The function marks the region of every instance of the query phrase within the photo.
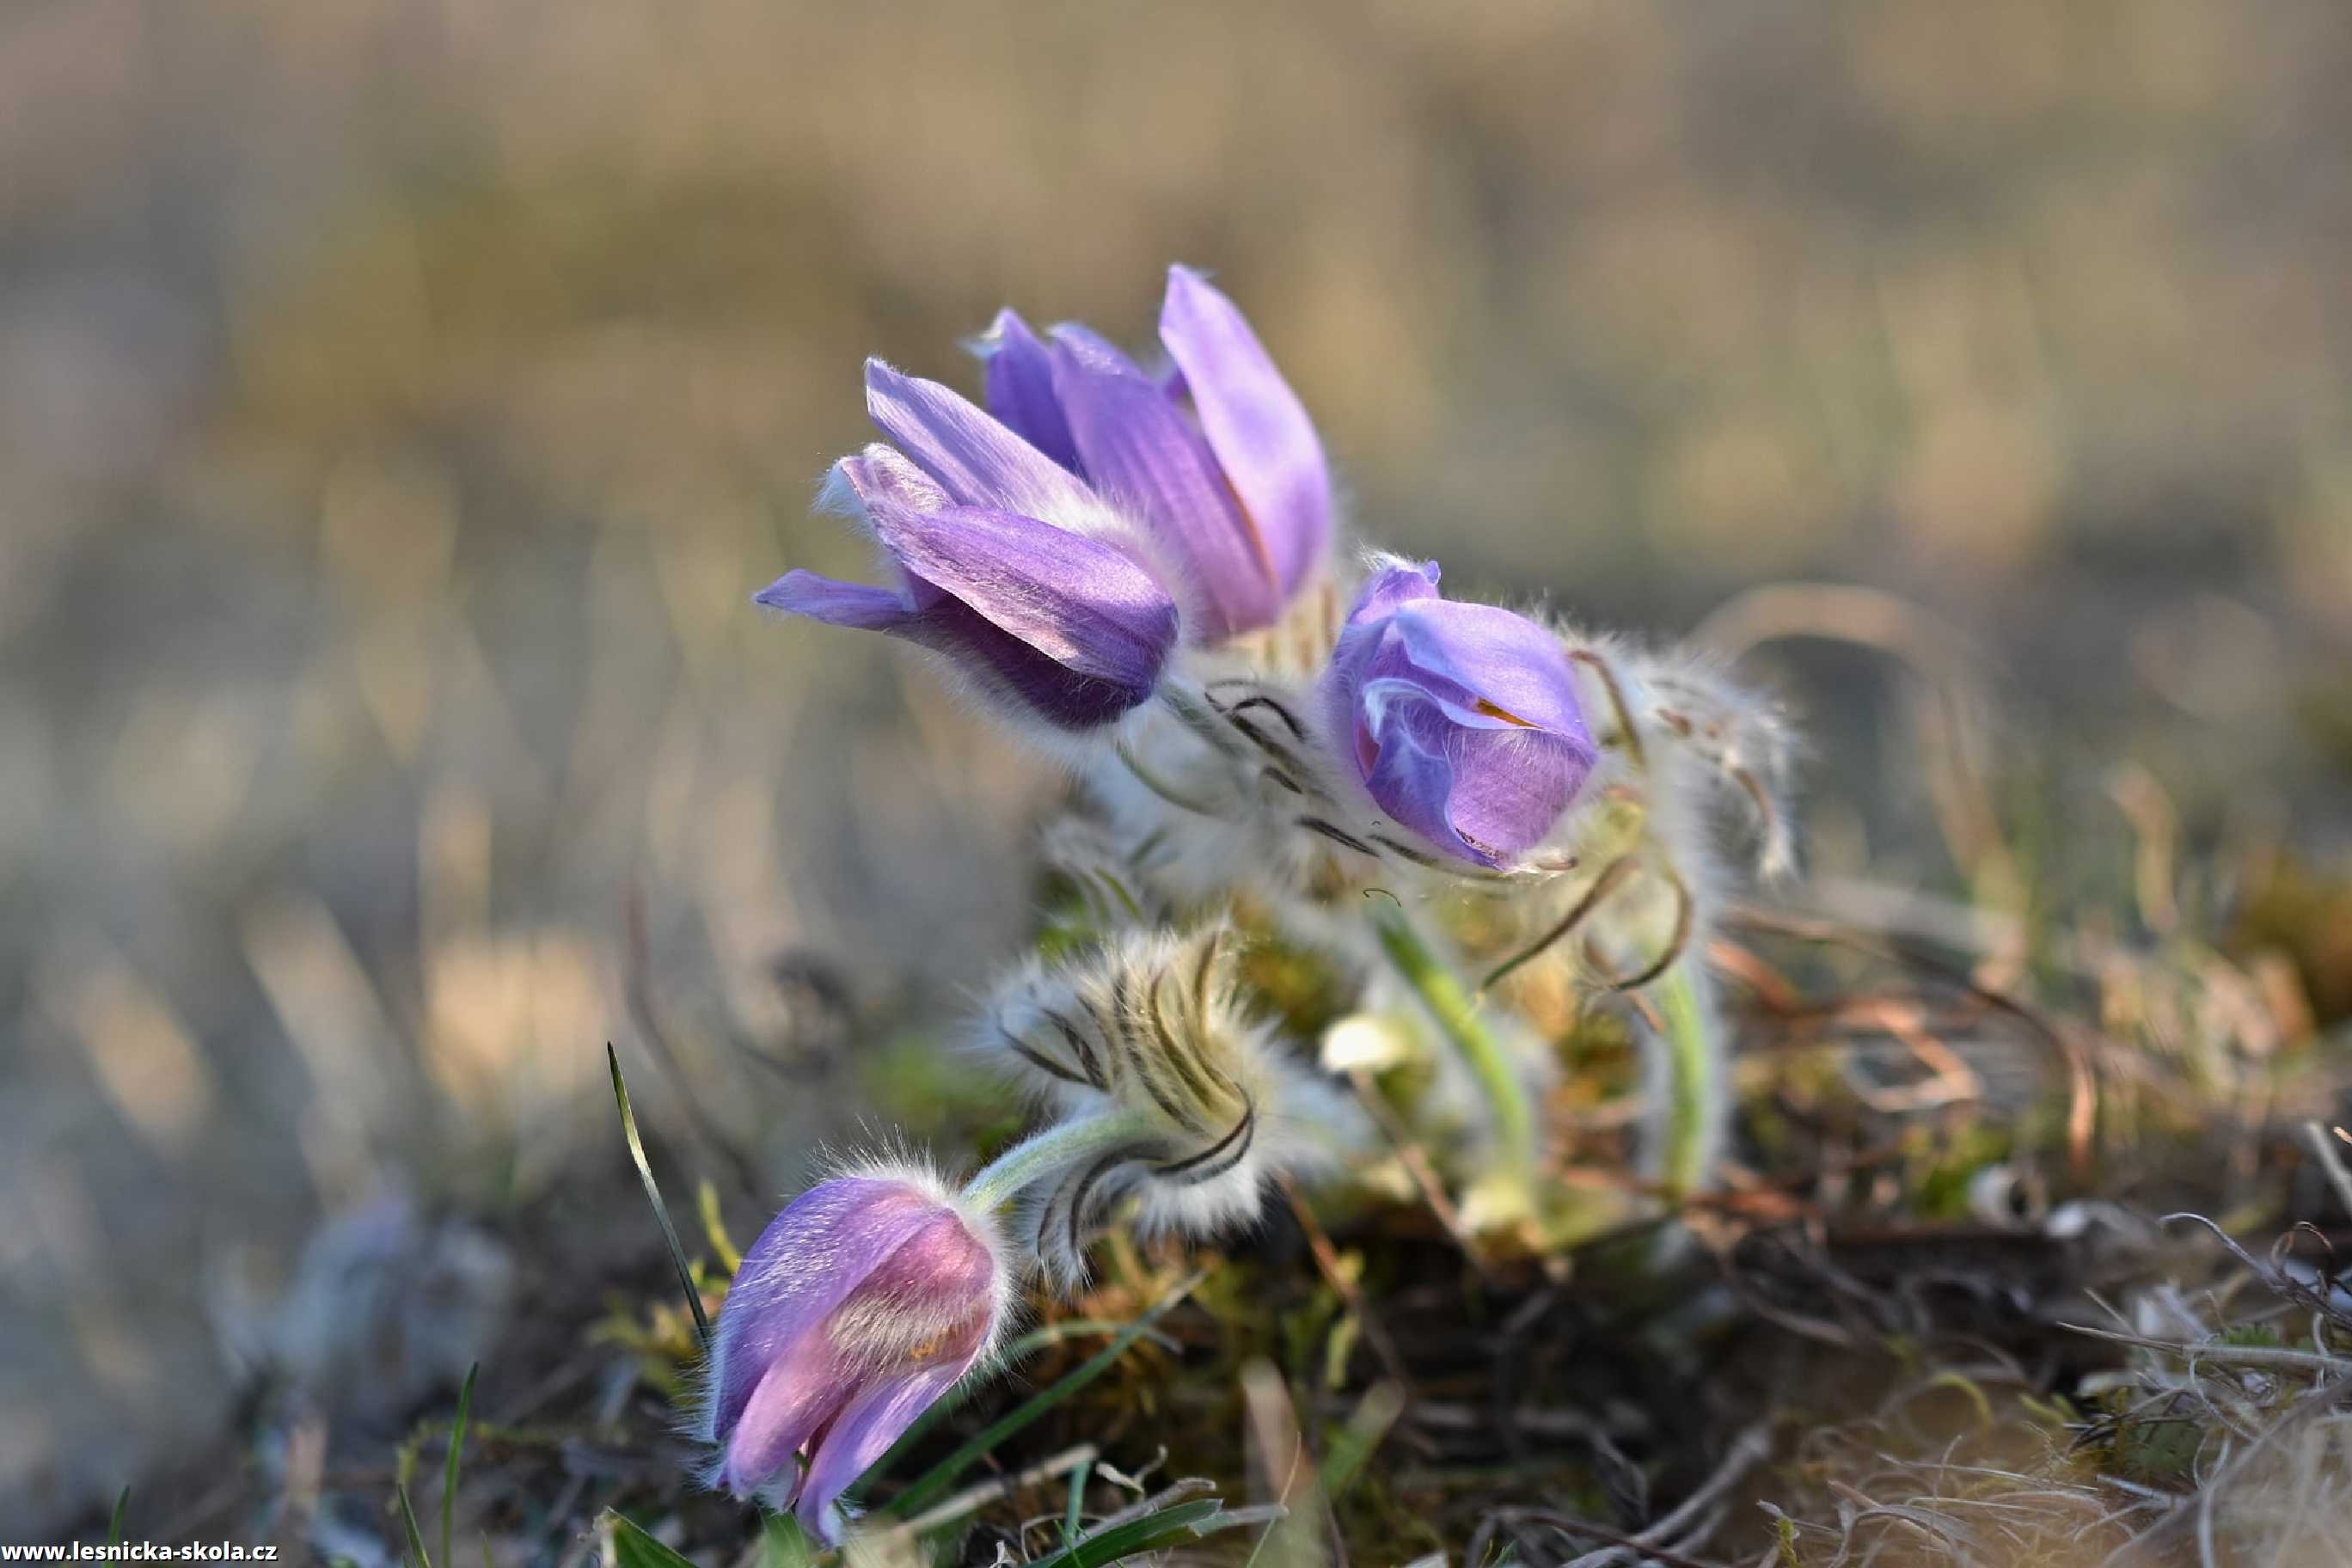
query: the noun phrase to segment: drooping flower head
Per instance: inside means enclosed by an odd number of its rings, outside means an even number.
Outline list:
[[[823,1182],[780,1213],[744,1256],[714,1334],[703,1437],[719,1447],[710,1479],[739,1498],[763,1497],[778,1508],[795,1508],[803,1524],[830,1542],[840,1539],[838,1496],[993,1345],[1007,1316],[1010,1283],[1002,1243],[985,1215],[958,1202],[925,1170],[891,1168]]]
[[[1445,853],[1486,868],[1506,868],[1546,838],[1581,790],[1599,757],[1579,701],[1573,666],[1555,634],[1501,607],[1444,600],[1438,593],[1438,565],[1385,558],[1375,562],[1319,685],[1328,743],[1384,813]]]
[[[1035,447],[1139,519],[1191,592],[1189,636],[1208,644],[1273,625],[1324,562],[1332,531],[1332,486],[1323,448],[1306,410],[1233,301],[1187,268],[1171,271],[1158,332],[1174,371],[1157,380],[1115,346],[1080,325],[1059,324],[1043,340],[1013,310],[1001,311],[985,341],[987,399],[991,411]]]
[[[1085,732],[1113,722],[1150,696],[1179,638],[1176,603],[1144,563],[1144,545],[1084,482],[947,387],[868,362],[868,410],[904,451],[877,445],[836,465],[836,475],[902,579],[895,589],[844,583],[796,569],[754,596],[763,605],[836,625],[887,632],[941,653],[1008,710],[1037,717],[1055,731]]]
[[[1356,1108],[1281,1050],[1271,1026],[1246,1003],[1234,969],[1235,936],[1213,924],[1190,932],[1126,931],[1061,965],[1029,964],[1001,986],[975,1037],[980,1049],[1068,1121],[1117,1118],[1129,1131],[1039,1186],[1026,1214],[1027,1244],[1057,1282],[1071,1284],[1084,1275],[1083,1249],[1092,1229],[1122,1198],[1137,1198],[1140,1230],[1208,1236],[1255,1221],[1268,1181],[1284,1173],[1312,1173],[1363,1135]]]

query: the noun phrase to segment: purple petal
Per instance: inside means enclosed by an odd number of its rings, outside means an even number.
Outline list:
[[[984,1241],[973,1235],[961,1215],[950,1209],[941,1209],[921,1228],[907,1238],[859,1287],[858,1297],[884,1300],[909,1312],[931,1312],[957,1321],[992,1301],[998,1272],[997,1258]]]
[[[1555,634],[1500,606],[1424,599],[1403,606],[1387,621],[1391,641],[1379,664],[1401,656],[1436,690],[1488,720],[1570,736],[1590,750],[1592,745],[1577,695],[1573,669]]]
[[[1450,829],[1490,865],[1498,866],[1543,841],[1581,787],[1592,766],[1593,754],[1567,737],[1538,731],[1506,729],[1456,732],[1454,785],[1446,800],[1445,816]]]
[[[1173,404],[1139,373],[1106,367],[1064,339],[1055,344],[1055,384],[1088,477],[1104,497],[1132,510],[1166,551],[1185,567],[1202,600],[1204,637],[1213,641],[1274,622],[1282,605],[1274,563],[1234,497],[1204,439]]]
[[[916,510],[934,510],[952,503],[951,498],[905,456],[890,447],[872,443],[859,455],[840,459],[835,470],[864,507],[881,500]]]
[[[949,1346],[943,1357],[911,1364],[908,1370],[867,1382],[824,1434],[804,1477],[795,1510],[802,1524],[829,1544],[838,1544],[842,1535],[831,1516],[837,1497],[886,1454],[920,1414],[948,1392],[970,1367],[988,1341],[992,1324],[983,1318],[961,1344]]]
[[[1461,605],[1438,599],[1407,605],[1390,619],[1397,648],[1438,689],[1441,683],[1459,690],[1458,704],[1490,720],[1567,736],[1592,751],[1592,735],[1585,727],[1585,709],[1576,699],[1576,669],[1553,633],[1496,605]]]
[[[923,613],[898,634],[949,658],[986,694],[1016,711],[1025,711],[1056,728],[1084,734],[1115,722],[1151,695],[1151,685],[1085,674],[1067,668],[956,600],[942,596],[939,604]]]
[[[768,1364],[727,1436],[719,1483],[736,1497],[749,1499],[765,1491],[788,1497],[797,1478],[796,1454],[845,1404],[855,1387],[856,1363],[841,1354],[822,1328],[793,1340],[779,1359]],[[787,1478],[782,1488],[772,1485],[780,1478]]]
[[[1349,627],[1379,620],[1402,605],[1417,600],[1439,597],[1440,566],[1434,560],[1416,563],[1393,556],[1379,556],[1372,562],[1373,571],[1361,589],[1346,622]]]
[[[901,594],[882,588],[830,579],[802,569],[794,569],[754,595],[754,602],[767,607],[815,619],[835,626],[903,634],[916,613]]]
[[[1360,699],[1359,757],[1371,753],[1365,773],[1367,789],[1387,813],[1435,845],[1477,863],[1498,868],[1543,839],[1579,791],[1593,763],[1591,749],[1576,738],[1523,728],[1477,715],[1465,723],[1455,709],[1407,680],[1378,679],[1366,683]]]
[[[1066,321],[1056,324],[1052,330],[1055,344],[1067,349],[1087,370],[1123,374],[1140,379],[1150,379],[1133,359],[1109,340],[1081,323]]]
[[[711,1441],[726,1443],[767,1372],[812,1332],[877,1268],[940,1211],[935,1201],[904,1183],[847,1177],[814,1186],[779,1214],[744,1256],[718,1325],[712,1350]]]
[[[1154,687],[1177,634],[1175,605],[1148,571],[1113,545],[1058,529],[1032,517],[972,506],[918,513],[885,502],[874,506],[871,515],[877,534],[907,572],[943,590],[996,627],[1068,670],[1123,685],[1145,695]]]
[[[1079,467],[1078,454],[1054,390],[1051,360],[1046,346],[1017,313],[1008,309],[1001,310],[982,342],[986,404],[990,413],[1059,465],[1075,472]]]
[[[940,384],[908,376],[876,359],[866,366],[869,416],[953,501],[964,505],[999,508],[1052,521],[1088,515],[1099,509],[1085,484],[1043,452],[962,397]]]
[[[1195,272],[1171,267],[1159,332],[1190,394],[1210,446],[1269,552],[1284,597],[1287,597],[1319,565],[1330,537],[1333,505],[1326,455],[1307,412],[1237,308]]]
[[[1361,726],[1356,744],[1368,791],[1390,816],[1433,844],[1483,863],[1485,858],[1461,841],[1445,818],[1445,803],[1453,786],[1453,771],[1445,754],[1448,725],[1414,693],[1408,691],[1401,701],[1391,703],[1376,722]]]

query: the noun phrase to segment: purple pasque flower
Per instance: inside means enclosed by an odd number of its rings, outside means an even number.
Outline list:
[[[1343,628],[1319,689],[1329,741],[1382,811],[1444,851],[1483,867],[1504,868],[1547,837],[1581,789],[1599,758],[1579,702],[1573,668],[1557,636],[1522,616],[1496,606],[1448,601],[1438,595],[1438,566],[1379,558]]]
[[[897,589],[845,583],[795,569],[754,596],[760,605],[836,625],[887,632],[943,654],[992,697],[1061,731],[1086,731],[1110,723],[1150,696],[1179,638],[1176,603],[1143,562],[1145,550],[1085,483],[971,403],[939,384],[908,377],[876,360],[866,368],[869,412],[902,450],[877,445],[836,465],[836,473],[903,581]]]
[[[961,1208],[928,1173],[909,1169],[842,1177],[814,1186],[782,1211],[743,1257],[713,1337],[704,1437],[719,1447],[711,1479],[728,1492],[795,1509],[803,1525],[831,1542],[839,1540],[836,1499],[992,1347],[1007,1312],[1008,1277],[999,1243],[985,1220]]]
[[[1307,412],[1235,305],[1194,271],[1171,267],[1158,331],[1174,373],[1157,381],[1112,344],[1081,326],[1063,323],[1044,341],[1012,310],[1001,311],[985,341],[987,403],[992,411],[1034,446],[1139,518],[1192,591],[1194,641],[1212,642],[1272,625],[1325,558],[1332,531],[1332,488],[1325,453]]]

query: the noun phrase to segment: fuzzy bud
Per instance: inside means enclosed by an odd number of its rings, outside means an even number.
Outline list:
[[[803,1525],[831,1542],[840,1539],[839,1495],[992,1347],[1008,1312],[1009,1277],[994,1226],[919,1168],[887,1168],[823,1182],[787,1205],[744,1256],[714,1334],[703,1437],[719,1448],[710,1479],[740,1498],[762,1497],[780,1509],[794,1507]]]
[[[1508,868],[1549,837],[1584,786],[1600,756],[1579,701],[1575,672],[1557,636],[1524,617],[1496,606],[1444,600],[1439,595],[1437,565],[1389,558],[1378,563],[1356,602],[1321,684],[1328,745],[1381,811],[1448,856],[1490,869]]]
[[[1091,1228],[1123,1196],[1136,1199],[1140,1229],[1205,1236],[1255,1220],[1266,1182],[1281,1173],[1315,1168],[1360,1133],[1356,1108],[1279,1049],[1270,1025],[1247,1013],[1231,971],[1232,933],[1219,925],[1187,935],[1125,932],[1076,962],[1055,969],[1033,964],[1003,987],[982,1028],[981,1047],[1070,1120],[1118,1117],[1136,1130],[1132,1138],[1045,1183],[1029,1216],[1036,1249],[1050,1275],[1066,1283],[1083,1275],[1083,1247]]]

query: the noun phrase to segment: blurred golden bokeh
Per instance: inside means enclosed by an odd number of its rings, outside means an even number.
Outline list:
[[[820,953],[893,1016],[945,1009],[1019,931],[1026,826],[1051,773],[946,699],[896,649],[755,616],[748,595],[790,564],[861,571],[859,545],[807,506],[827,462],[863,439],[862,356],[971,384],[957,344],[1002,303],[1144,339],[1170,260],[1214,268],[1314,409],[1366,535],[1443,555],[1460,585],[1673,635],[1742,585],[1795,576],[1890,588],[1970,631],[2022,728],[2141,750],[2183,799],[2307,810],[2347,795],[2301,714],[2352,645],[2352,14],[2336,0],[1935,0],[1034,5],[705,0],[560,5],[468,0],[19,0],[0,16],[0,1514],[73,1505],[215,1426],[233,1382],[206,1315],[207,1270],[231,1247],[285,1267],[317,1215],[397,1177],[477,1204],[555,1178],[581,1138],[606,1152],[599,1047],[629,1039],[623,936],[634,896],[691,1067],[722,1081],[779,953]],[[1822,737],[1814,794],[1836,839],[1916,868],[1902,813],[1854,803],[1900,761],[1863,691],[1797,691]],[[749,1079],[722,1100],[788,1184],[822,1115]]]

